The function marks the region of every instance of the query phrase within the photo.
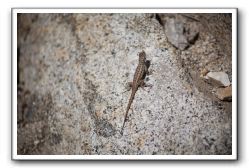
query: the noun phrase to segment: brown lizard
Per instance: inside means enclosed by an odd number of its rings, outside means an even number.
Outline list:
[[[142,88],[146,86],[144,82],[144,77],[145,79],[146,74],[148,74],[148,69],[150,65],[150,63],[147,59],[146,61],[146,55],[144,51],[138,53],[139,57],[139,62],[134,75],[133,80],[133,81],[130,85],[132,89],[131,95],[127,106],[124,120],[122,128],[122,130],[121,134],[123,134],[123,131],[127,117],[128,113],[129,110],[135,96],[135,94],[139,87],[143,87]]]

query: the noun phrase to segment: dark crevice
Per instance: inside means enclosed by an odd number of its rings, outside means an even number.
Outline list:
[[[156,19],[160,24],[161,25],[163,26],[163,22],[160,17],[159,14],[156,14],[156,18],[155,16]]]
[[[17,87],[20,83],[20,68],[19,64],[20,60],[20,49],[18,46],[17,51]]]

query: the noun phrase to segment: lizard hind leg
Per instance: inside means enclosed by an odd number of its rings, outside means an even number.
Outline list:
[[[148,85],[143,81],[145,80],[140,80],[139,83],[139,87],[141,87],[144,91],[144,87],[148,87],[150,85]]]
[[[125,86],[125,91],[121,92],[124,93],[130,91],[132,87],[132,82],[127,82]]]
[[[139,82],[139,86],[144,90],[145,90],[144,87],[150,87],[151,89],[152,85],[147,84],[143,81],[145,80],[142,80]]]
[[[141,87],[144,91],[145,89],[143,88],[147,86],[146,85],[144,81],[145,80],[140,80],[139,83],[139,87]]]
[[[127,92],[128,91],[130,91],[132,87],[133,83],[134,82],[128,82],[126,85]]]

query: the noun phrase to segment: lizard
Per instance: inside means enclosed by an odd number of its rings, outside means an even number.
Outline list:
[[[150,61],[146,60],[146,55],[145,51],[141,51],[143,52],[138,53],[139,58],[139,62],[136,69],[133,79],[133,82],[130,82],[129,85],[130,85],[132,90],[129,100],[126,110],[125,117],[123,123],[121,134],[123,135],[123,131],[129,110],[134,99],[136,93],[139,87],[143,87],[147,86],[144,82],[144,80],[145,76],[149,74],[148,69],[150,65]]]

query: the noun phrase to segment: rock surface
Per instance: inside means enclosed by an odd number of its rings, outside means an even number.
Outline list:
[[[232,101],[232,86],[229,86],[225,88],[218,88],[216,92],[217,96],[220,100],[227,101]]]
[[[205,77],[205,78],[214,83],[214,85],[220,86],[224,86],[226,87],[230,85],[230,81],[228,75],[224,72],[208,72]]]
[[[195,56],[196,52],[192,48],[198,45],[201,52],[211,50],[213,46],[200,45],[206,42],[204,37],[198,40],[187,50],[179,57],[178,53],[167,43],[163,28],[155,17],[150,14],[23,14],[18,16],[18,131],[18,154],[69,154],[90,155],[123,154],[149,155],[190,154],[196,155],[203,154],[222,154],[226,155],[232,153],[232,138],[231,105],[209,96],[200,86],[206,85],[198,78],[199,74],[191,66],[208,61],[207,66],[215,69],[215,65],[210,63],[212,57],[201,58]],[[138,62],[137,53],[143,50],[147,53],[147,57],[151,62],[150,69],[153,73],[144,80],[153,86],[152,88],[140,89],[137,92],[128,116],[123,137],[120,133],[130,92],[125,92],[126,83],[131,81]],[[228,61],[228,65],[222,65],[230,70],[232,64]]]
[[[177,17],[168,18],[168,15],[166,14],[160,14],[159,16],[162,21],[162,23],[164,27],[165,33],[169,42],[174,46],[179,49],[181,50],[185,50],[189,45],[195,41],[197,37],[199,32],[198,27],[196,22],[187,22],[188,24],[185,23],[182,18],[179,18],[180,15],[177,15]]]

